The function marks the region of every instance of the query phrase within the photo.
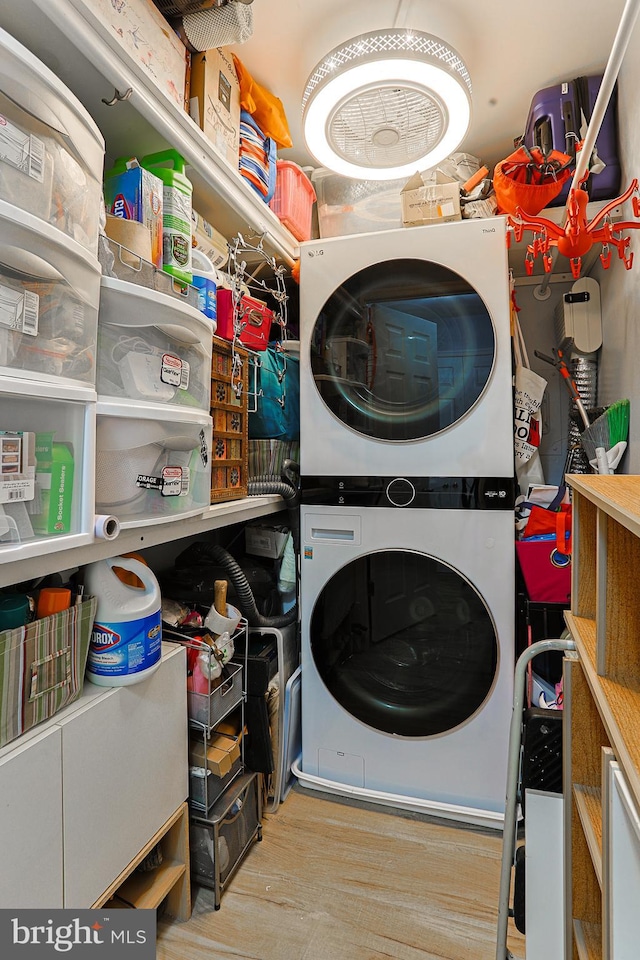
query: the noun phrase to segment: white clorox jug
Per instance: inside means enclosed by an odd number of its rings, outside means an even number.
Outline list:
[[[154,574],[145,564],[133,558],[115,557],[87,565],[84,570],[85,593],[98,599],[96,615],[89,650],[86,675],[89,681],[101,686],[121,686],[140,682],[156,670],[161,660],[161,595],[159,586]],[[114,570],[115,566],[134,574],[143,586],[133,586],[122,581]]]

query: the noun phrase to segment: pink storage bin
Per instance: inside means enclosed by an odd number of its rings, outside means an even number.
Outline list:
[[[312,208],[316,197],[315,191],[310,181],[299,166],[291,161],[283,160],[277,160],[277,174],[275,194],[269,205],[283,224],[299,242],[311,239]]]

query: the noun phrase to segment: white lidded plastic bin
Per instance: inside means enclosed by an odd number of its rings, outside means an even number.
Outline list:
[[[95,478],[94,465],[96,395],[92,389],[41,383],[35,392],[33,382],[12,378],[0,378],[0,483],[0,564],[93,543]],[[18,442],[11,443],[11,434],[18,434]]]
[[[0,199],[0,375],[52,382],[94,386],[97,322],[101,272],[97,261],[79,245],[64,237],[54,228]]]
[[[98,326],[97,389],[100,397],[128,398],[149,402],[195,408],[209,412],[211,387],[212,325],[198,310],[168,295],[119,279],[103,277],[101,282],[100,307]]]
[[[97,404],[96,449],[96,513],[116,516],[124,528],[174,520],[198,514],[210,505],[212,418],[200,411],[164,409],[153,403],[130,401],[123,403],[100,399]]]
[[[80,102],[46,66],[5,31],[0,29],[0,198],[44,220],[78,242],[95,256],[97,252],[99,219],[104,158],[104,140],[97,126]]]

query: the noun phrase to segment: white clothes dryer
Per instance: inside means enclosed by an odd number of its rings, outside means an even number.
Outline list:
[[[496,509],[495,486],[476,481],[466,485],[424,482],[410,501],[411,480],[395,479],[390,486],[404,496],[409,508],[398,509],[376,480],[348,494],[350,508],[310,503],[301,507],[302,759],[293,770],[305,787],[501,828],[504,817],[508,743],[513,697],[514,651],[514,572],[513,511]],[[436,502],[436,508],[412,509],[410,504]],[[356,506],[366,504],[387,502],[388,506]]]
[[[510,312],[505,219],[497,217],[312,241],[301,245],[300,308],[300,344],[301,474],[309,476],[385,476],[398,467],[404,476],[510,477],[514,475]]]

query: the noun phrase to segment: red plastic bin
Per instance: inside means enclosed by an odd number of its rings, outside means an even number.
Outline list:
[[[240,342],[249,349],[259,351],[267,349],[271,327],[274,320],[274,312],[261,301],[249,296],[243,296],[240,301],[240,317],[241,331],[239,337]],[[224,288],[217,288],[217,321],[216,334],[220,337],[232,342],[234,338],[234,320],[233,297],[231,290]]]
[[[283,160],[277,160],[277,174],[275,194],[269,205],[283,224],[299,242],[311,239],[312,208],[316,197],[315,191],[310,181],[299,166],[291,161]]]

